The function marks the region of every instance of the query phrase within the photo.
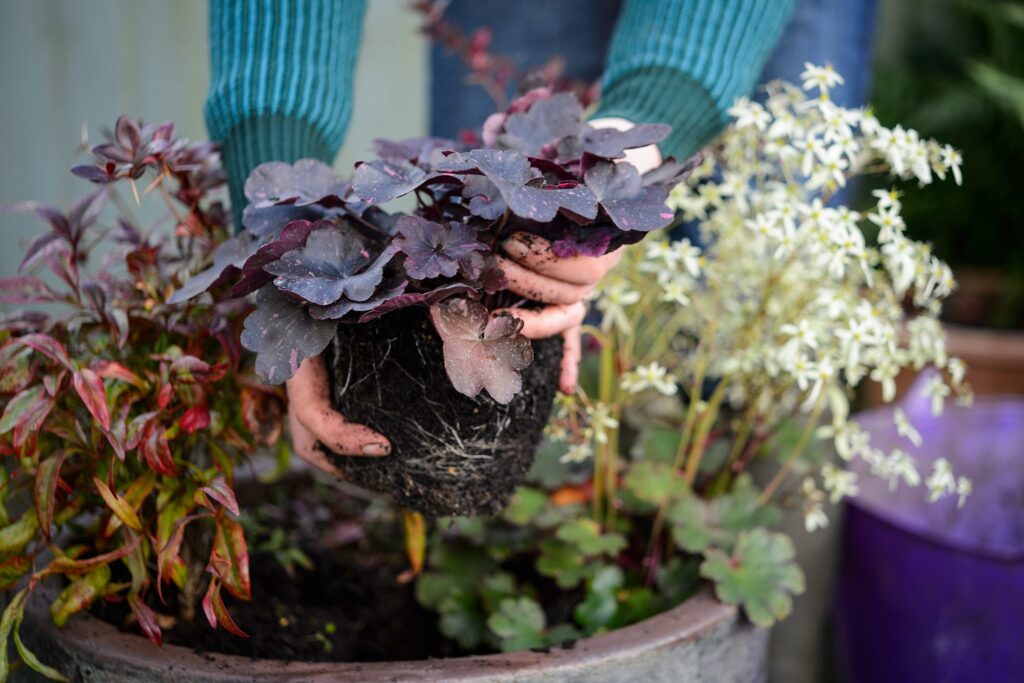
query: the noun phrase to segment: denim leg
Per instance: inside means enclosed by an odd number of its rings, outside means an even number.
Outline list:
[[[833,99],[838,105],[857,108],[863,104],[869,87],[872,43],[877,0],[801,0],[796,7],[779,43],[762,72],[761,82],[780,79],[799,84],[804,62],[819,64],[831,63],[845,79],[845,84],[833,92]]]
[[[493,33],[492,52],[509,58],[523,71],[541,66],[554,56],[564,57],[566,64],[566,76],[590,82],[597,81],[603,70],[606,50],[618,13],[620,0],[498,0],[452,0],[445,13],[446,18],[467,34],[479,27],[489,27]],[[457,56],[447,53],[443,47],[435,44],[431,47],[430,128],[432,135],[452,138],[462,129],[478,129],[486,117],[496,109],[494,103],[481,87],[466,82],[469,71]],[[580,11],[583,4],[587,11]]]

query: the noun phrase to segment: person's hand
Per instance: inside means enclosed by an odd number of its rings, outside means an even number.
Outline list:
[[[622,253],[617,250],[599,257],[580,256],[561,258],[554,254],[549,241],[536,235],[515,233],[501,245],[506,257],[498,256],[498,261],[508,280],[510,290],[528,299],[549,305],[535,310],[517,308],[503,310],[523,320],[523,334],[534,340],[561,334],[565,342],[559,381],[560,391],[572,394],[576,388],[581,351],[580,330],[586,310],[583,300],[600,280],[618,263]],[[625,159],[643,173],[660,165],[663,157],[655,144],[646,147],[627,150]],[[610,127],[623,130],[633,127],[634,123],[618,118],[605,118],[590,121],[595,128]]]
[[[287,382],[289,428],[294,452],[311,465],[336,476],[343,476],[342,472],[329,462],[323,448],[327,448],[340,455],[377,457],[389,455],[391,446],[385,437],[363,425],[347,422],[345,418],[332,407],[329,396],[329,384],[326,369],[321,356],[304,360],[293,378]]]

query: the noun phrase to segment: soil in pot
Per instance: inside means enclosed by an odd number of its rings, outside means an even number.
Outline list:
[[[392,442],[392,454],[385,458],[350,458],[329,454],[332,460],[355,485],[392,494],[398,504],[433,517],[455,515],[470,516],[495,514],[504,507],[530,467],[552,407],[562,353],[560,337],[533,342],[534,362],[522,373],[523,389],[507,406],[497,403],[484,392],[471,399],[454,390],[445,372],[441,341],[424,308],[411,308],[390,313],[370,323],[354,326],[341,325],[334,343],[327,349],[326,361],[333,381],[332,396],[337,409],[352,421],[363,423],[383,434]]]

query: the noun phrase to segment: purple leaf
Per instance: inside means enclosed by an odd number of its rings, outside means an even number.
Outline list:
[[[451,154],[439,162],[440,170],[459,172],[475,169],[484,174],[512,212],[521,217],[540,222],[551,222],[560,209],[588,219],[596,218],[597,211],[594,193],[585,186],[565,187],[535,187],[527,183],[543,182],[541,173],[532,167],[528,159],[519,152],[481,149],[464,154]],[[473,192],[479,191],[485,199],[476,204],[476,209],[489,216],[495,213],[494,199],[483,192],[488,189],[475,181]],[[471,202],[470,211],[475,208]]]
[[[292,377],[303,360],[321,353],[334,336],[337,326],[336,321],[321,321],[313,319],[300,303],[287,297],[272,287],[265,287],[257,294],[256,309],[245,319],[240,341],[246,348],[256,353],[256,371],[269,384],[279,384]]]
[[[344,298],[329,306],[310,306],[309,311],[311,316],[318,320],[338,320],[349,313],[371,311],[385,304],[392,299],[402,295],[409,282],[405,279],[393,278],[388,281],[382,282],[373,295],[365,301],[357,302]]]
[[[356,169],[353,178],[353,190],[357,196],[371,203],[380,204],[407,194],[436,176],[405,160],[390,160],[380,159],[360,164]]]
[[[332,205],[339,205],[347,186],[335,178],[332,170],[328,165],[316,159],[302,159],[292,164],[274,161],[262,164],[254,169],[245,183],[245,195],[251,204],[258,208],[279,204],[294,204],[303,205],[321,203],[330,197]]]
[[[462,146],[452,140],[434,137],[412,138],[399,140],[377,139],[373,141],[374,151],[380,159],[391,161],[405,161],[414,163],[418,162],[423,163],[428,161],[436,150],[459,150]]]
[[[169,298],[168,302],[172,304],[178,304],[188,300],[204,292],[237,276],[246,260],[253,252],[254,244],[246,233],[241,233],[218,245],[213,255],[214,263],[211,267],[197,274],[191,278]]]
[[[662,185],[670,190],[691,175],[695,169],[703,163],[705,156],[702,150],[698,152],[680,163],[670,156],[662,165],[644,174],[642,178],[643,185]]]
[[[415,216],[402,216],[397,223],[398,234],[393,243],[398,250],[406,255],[405,268],[410,277],[417,280],[424,280],[441,276],[454,277],[461,267],[465,270],[472,268],[474,255],[489,248],[477,240],[477,232],[468,226],[457,222],[440,224]]]
[[[294,205],[287,204],[259,207],[249,205],[243,210],[242,223],[248,233],[258,238],[269,236],[277,237],[287,224],[297,221],[314,221],[323,217],[324,211],[320,207],[308,205]]]
[[[105,184],[113,182],[115,178],[105,167],[87,164],[80,164],[71,167],[71,173],[76,176],[97,184]]]
[[[266,271],[277,276],[273,282],[278,288],[292,293],[313,304],[327,306],[345,297],[353,301],[365,301],[373,294],[383,277],[383,268],[395,254],[393,250],[386,250],[371,264],[371,256],[358,238],[338,226],[330,225],[314,231],[308,237],[304,247],[287,252],[281,259],[264,267]]]
[[[641,124],[628,130],[622,131],[612,128],[603,128],[597,129],[589,127],[580,136],[583,151],[602,158],[615,159],[624,157],[626,149],[642,147],[660,142],[670,133],[671,127],[664,124]]]
[[[646,232],[665,227],[671,223],[674,214],[665,203],[669,190],[657,185],[643,186],[640,175],[636,168],[627,162],[616,163],[601,161],[585,173],[586,184],[595,194],[601,206],[612,221],[620,230]]]
[[[499,138],[505,146],[531,156],[549,156],[551,152],[547,148],[552,147],[564,138],[578,134],[582,126],[580,122],[582,108],[577,98],[572,93],[558,93],[548,98],[538,100],[532,103],[527,111],[509,115],[504,124],[504,134]]]
[[[484,388],[496,402],[508,404],[523,385],[520,372],[533,362],[533,351],[530,341],[521,334],[522,321],[508,314],[500,314],[490,318],[487,310],[482,304],[463,298],[454,298],[430,306],[431,317],[442,340],[446,371],[456,390],[472,398]]]
[[[11,304],[42,303],[50,303],[58,300],[57,295],[41,280],[32,276],[14,276],[0,278],[0,302]]]
[[[462,283],[452,283],[427,292],[415,293],[404,293],[390,298],[360,317],[358,322],[365,323],[390,312],[413,305],[430,305],[441,301],[457,294],[466,294],[476,291],[472,286]]]
[[[580,255],[594,257],[602,256],[608,252],[614,238],[620,231],[612,226],[596,226],[580,231],[572,231],[567,237],[552,241],[552,251],[560,258],[566,258]]]
[[[288,223],[282,231],[279,238],[269,243],[263,245],[252,255],[247,258],[241,268],[241,277],[234,285],[231,292],[231,297],[242,297],[258,289],[273,280],[273,275],[265,271],[265,266],[281,258],[285,253],[304,246],[311,231],[328,224],[323,221],[313,223],[303,220]]]

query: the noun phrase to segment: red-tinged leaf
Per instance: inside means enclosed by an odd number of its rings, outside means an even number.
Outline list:
[[[73,374],[73,384],[78,394],[89,411],[105,431],[110,429],[110,419],[106,399],[106,393],[102,378],[94,371],[88,368],[83,368]]]
[[[236,516],[240,515],[240,511],[238,505],[234,492],[227,483],[224,476],[218,476],[207,485],[199,490],[222,505]],[[212,506],[202,503],[203,504],[213,510]]]
[[[102,360],[93,364],[92,368],[99,377],[106,379],[110,379],[122,381],[144,390],[147,384],[135,373],[123,365],[114,361]]]
[[[8,556],[21,553],[30,541],[35,537],[38,525],[34,510],[29,509],[15,522],[0,529],[0,556]]]
[[[16,338],[12,343],[25,345],[41,353],[49,359],[62,365],[68,369],[74,371],[73,367],[65,347],[59,341],[48,335],[40,333],[35,333]]]
[[[213,578],[202,602],[202,607],[207,618],[212,627],[222,626],[231,633],[240,637],[248,638],[249,636],[237,626],[227,610],[220,592],[220,582]]]
[[[145,500],[155,488],[156,482],[156,473],[149,471],[142,476],[135,480],[126,490],[123,497],[127,505],[137,514]],[[119,518],[115,516],[111,516],[108,521],[105,531],[105,535],[109,537],[121,526],[121,522]]]
[[[26,439],[34,439],[55,404],[55,399],[47,394],[43,388],[29,388],[20,393],[8,404],[0,421],[0,435],[13,428],[14,432],[12,440],[14,447],[20,447],[26,443]]]
[[[155,614],[151,608],[145,604],[135,592],[130,592],[128,596],[128,603],[142,631],[150,641],[158,646],[162,646],[162,632],[157,622]]]
[[[0,394],[12,394],[20,391],[26,387],[33,377],[33,372],[31,360],[32,349],[9,344],[0,349]]]
[[[251,598],[251,588],[249,568],[249,555],[242,525],[224,515],[218,515],[216,535],[208,569],[223,582],[224,586],[236,597],[247,600]]]
[[[125,429],[123,423],[120,422],[112,426],[111,431],[105,432],[105,436],[115,453],[119,461],[124,462],[126,456],[126,452],[124,442],[124,433]]]
[[[52,523],[55,503],[55,498],[60,469],[68,454],[66,451],[45,459],[40,462],[37,468],[34,486],[34,499],[36,514],[40,528],[48,541],[51,537],[50,527]]]
[[[168,406],[173,396],[174,389],[172,384],[166,384],[161,387],[158,395],[157,404],[158,408],[162,410]]]
[[[157,588],[162,600],[162,586],[165,581],[172,580],[180,587],[184,585],[184,577],[179,574],[184,565],[179,555],[184,536],[185,528],[191,521],[211,516],[206,514],[182,516],[188,508],[180,502],[170,504],[158,514],[157,527],[157,555],[158,577]]]
[[[23,555],[16,555],[0,561],[0,590],[9,590],[14,587],[21,578],[31,569],[32,565],[31,559],[27,556]]]
[[[129,451],[137,448],[142,441],[148,434],[150,430],[150,423],[159,413],[154,411],[138,415],[130,421],[127,427],[124,442],[124,448]]]
[[[142,455],[148,466],[155,472],[169,476],[176,476],[177,472],[166,436],[155,422],[150,422],[147,427],[147,432],[140,445]]]
[[[21,263],[18,268],[18,272],[24,272],[33,268],[45,258],[49,250],[54,248],[63,237],[56,232],[48,232],[35,237],[27,248]]]
[[[209,409],[204,405],[195,405],[186,410],[179,420],[179,424],[182,430],[187,434],[192,434],[199,430],[207,428],[210,424],[211,420]]]
[[[71,575],[88,573],[100,567],[121,559],[133,552],[141,540],[141,536],[134,536],[124,546],[109,552],[89,558],[83,559],[68,557],[57,557],[43,570],[37,573],[34,578],[40,579],[53,574],[64,574]]]
[[[198,382],[202,383],[215,382],[223,378],[226,373],[227,368],[226,364],[211,365],[205,361],[194,356],[185,355],[177,358],[171,363],[170,368],[171,373],[177,375],[179,381],[186,384]]]
[[[49,303],[60,300],[58,296],[41,280],[32,276],[16,276],[0,278],[0,302],[11,304]]]
[[[53,622],[59,627],[63,627],[71,616],[87,609],[99,598],[104,594],[106,586],[110,582],[111,574],[109,566],[103,564],[86,574],[72,581],[60,594],[52,604],[50,609]]]
[[[94,485],[110,510],[127,526],[136,531],[142,531],[142,524],[136,512],[131,507],[123,496],[113,491],[100,479],[94,476],[93,481]]]

